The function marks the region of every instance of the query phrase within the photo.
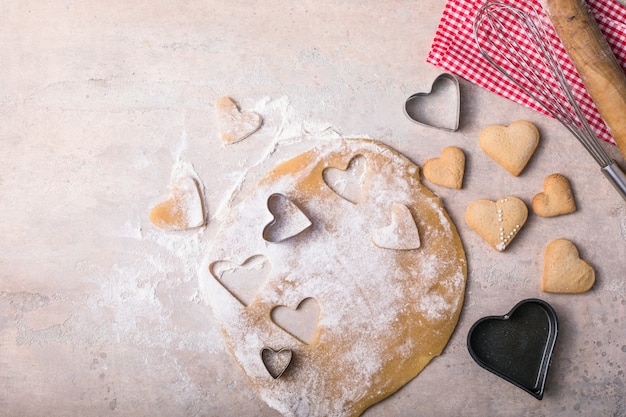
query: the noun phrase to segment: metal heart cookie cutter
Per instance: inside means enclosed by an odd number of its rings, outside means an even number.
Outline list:
[[[263,239],[269,242],[275,243],[279,243],[297,235],[311,227],[312,223],[311,221],[294,202],[285,195],[280,193],[274,193],[268,197],[267,206],[269,213],[274,217],[264,228],[262,234]]]
[[[261,351],[261,359],[266,369],[273,379],[279,379],[287,369],[291,363],[293,358],[293,350],[286,348],[275,350],[269,347],[264,347]]]
[[[527,392],[540,401],[543,397],[545,384],[558,333],[558,319],[555,311],[548,303],[539,299],[528,299],[520,302],[508,313],[503,316],[488,316],[477,321],[470,329],[467,340],[468,349],[473,359],[483,368],[506,380]]]
[[[404,111],[407,117],[412,121],[421,125],[447,131],[458,131],[460,114],[460,89],[458,79],[453,75],[449,73],[442,73],[434,79],[430,92],[421,92],[411,95],[406,101],[404,107]]]

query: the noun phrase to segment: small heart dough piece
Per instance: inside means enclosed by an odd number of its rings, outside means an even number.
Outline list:
[[[535,196],[532,201],[532,207],[534,212],[541,217],[550,217],[572,213],[576,210],[576,204],[571,189],[569,181],[566,177],[560,174],[551,174],[544,180],[543,191]]]
[[[387,226],[375,230],[373,234],[372,241],[377,247],[385,249],[402,250],[420,249],[421,243],[418,229],[412,214],[409,208],[403,204],[399,203],[393,203],[391,210],[391,223]]]
[[[425,162],[423,168],[423,174],[426,179],[433,183],[444,187],[456,189],[461,189],[463,180],[465,165],[465,156],[462,150],[457,147],[451,146],[443,149],[439,158],[430,159]]]
[[[217,111],[217,120],[219,128],[221,140],[226,144],[230,144],[238,142],[246,138],[259,129],[262,123],[262,118],[259,114],[252,112],[241,112],[235,102],[229,97],[223,97],[218,100],[216,107]]]
[[[181,177],[174,182],[169,199],[158,204],[150,211],[150,221],[157,227],[167,230],[184,230],[205,226],[205,217],[202,199],[198,184],[192,177]]]
[[[578,250],[573,243],[565,239],[556,239],[547,245],[544,256],[544,265],[541,286],[541,290],[545,292],[558,293],[582,293],[587,291],[594,285],[595,279],[595,273],[593,268],[587,261],[580,259]]]
[[[495,202],[485,199],[480,199],[473,202],[468,206],[465,215],[465,219],[468,226],[484,239],[489,245],[498,251],[504,251],[514,238],[526,222],[528,214],[528,210],[525,203],[517,197],[508,196],[500,199]]]
[[[540,134],[535,125],[530,122],[521,120],[514,122],[507,127],[498,125],[492,125],[485,128],[479,135],[479,143],[482,150],[491,158],[513,175],[518,176],[528,163],[535,151],[539,143]]]

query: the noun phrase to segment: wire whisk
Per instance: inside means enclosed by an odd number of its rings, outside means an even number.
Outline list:
[[[610,158],[600,143],[581,110],[558,62],[551,42],[552,38],[542,24],[542,20],[535,8],[531,15],[512,5],[497,1],[489,1],[479,9],[474,22],[474,38],[483,57],[497,70],[506,77],[569,130],[597,162],[605,175],[626,201],[626,176],[614,160]]]

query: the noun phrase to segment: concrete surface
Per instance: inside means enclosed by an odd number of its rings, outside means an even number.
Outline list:
[[[457,191],[429,185],[443,200],[458,227],[467,252],[469,271],[466,304],[458,326],[445,352],[395,395],[365,412],[365,416],[524,416],[625,415],[626,311],[626,205],[600,173],[592,158],[555,122],[462,81],[462,112],[459,132],[443,132],[410,123],[401,110],[408,95],[426,90],[441,71],[424,62],[445,2],[403,0],[346,2],[301,0],[235,1],[59,1],[3,2],[0,6],[0,237],[0,413],[4,416],[273,416],[277,413],[256,398],[244,375],[225,348],[210,309],[198,300],[197,271],[216,222],[213,217],[241,176],[276,145],[288,155],[290,138],[308,131],[374,137],[395,148],[420,165],[449,145],[460,146],[468,155],[464,189]],[[465,346],[469,327],[482,316],[504,314],[521,299],[539,296],[555,307],[562,326],[542,402],[475,365]],[[547,175],[557,171],[570,178],[579,208],[577,213],[547,220],[533,215],[506,253],[495,252],[463,223],[465,208],[474,199],[517,195],[529,204]],[[199,231],[166,233],[148,223],[149,209],[167,197],[170,174],[187,170],[195,172],[202,182],[210,226]],[[522,176],[514,178],[492,162],[478,147],[477,134],[488,124],[506,124],[521,118],[535,122],[542,132],[542,142]],[[545,244],[559,236],[572,240],[597,271],[597,283],[589,293],[573,296],[542,293],[539,288]],[[225,94],[235,98],[244,109],[258,110],[267,119],[263,129],[240,144],[223,147],[218,138],[214,112],[216,100]],[[623,163],[615,149],[606,148]]]

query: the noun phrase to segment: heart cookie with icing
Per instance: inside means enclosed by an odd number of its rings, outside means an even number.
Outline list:
[[[462,150],[457,147],[451,146],[443,149],[439,158],[430,159],[425,162],[423,168],[424,177],[429,181],[433,183],[444,187],[456,189],[461,189],[463,181],[465,166],[465,156]]]
[[[534,213],[542,217],[552,217],[571,213],[576,211],[576,205],[569,181],[566,177],[560,174],[551,174],[544,180],[543,191],[534,197],[531,203]]]
[[[229,97],[223,97],[218,100],[216,107],[217,113],[217,121],[219,128],[221,140],[226,144],[230,144],[238,142],[246,138],[255,132],[261,127],[263,119],[259,114],[252,112],[242,112],[234,101]]]
[[[539,143],[540,137],[539,131],[533,123],[521,120],[513,123],[508,126],[492,125],[487,127],[481,131],[479,138],[479,143],[482,150],[491,158],[513,175],[516,176],[520,175],[534,153]]]
[[[465,219],[468,226],[484,239],[491,247],[500,252],[505,250],[519,232],[526,222],[528,215],[528,210],[526,204],[517,197],[510,196],[498,199],[496,202],[485,199],[480,199],[473,202],[468,206],[465,215]]]
[[[541,287],[542,291],[556,293],[580,293],[588,291],[595,284],[595,273],[593,267],[587,261],[580,259],[578,251],[576,247],[571,241],[564,239],[556,239],[547,245],[544,256],[544,264]]]

